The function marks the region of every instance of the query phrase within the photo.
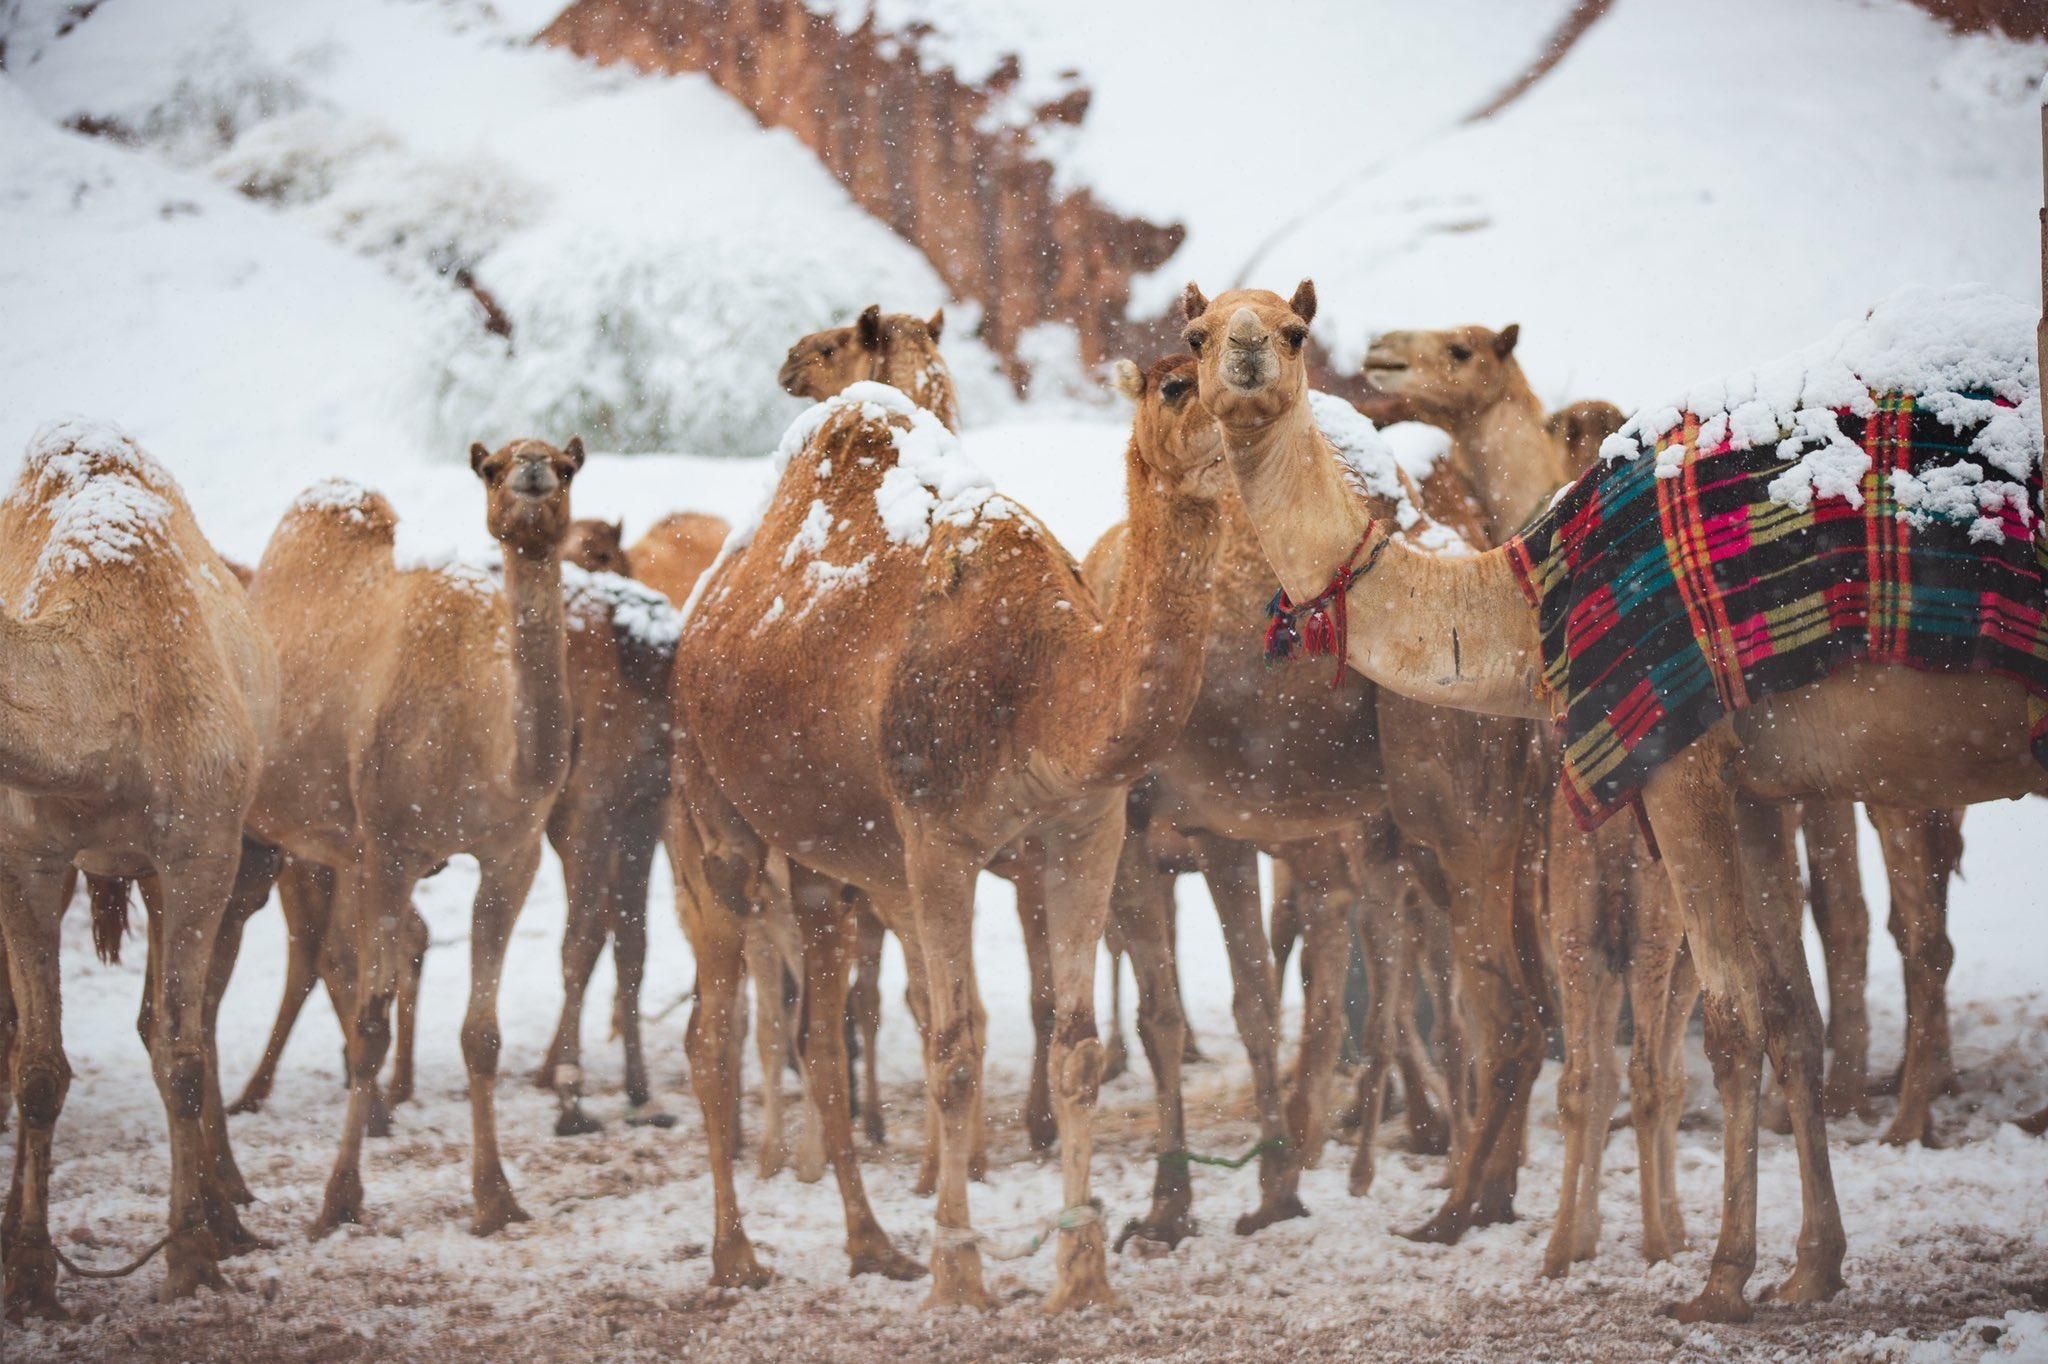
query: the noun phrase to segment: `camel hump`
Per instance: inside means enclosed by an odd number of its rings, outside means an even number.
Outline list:
[[[387,546],[394,542],[398,517],[388,500],[383,495],[345,478],[331,478],[310,486],[295,499],[279,526],[278,535],[316,530],[337,532],[345,536]]]
[[[32,613],[45,585],[105,568],[134,567],[174,555],[179,517],[190,518],[175,480],[124,431],[114,424],[68,418],[42,426],[29,441],[17,479],[0,504],[28,542],[42,541],[23,608]]]

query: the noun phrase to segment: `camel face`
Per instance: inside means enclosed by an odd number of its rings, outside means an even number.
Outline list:
[[[1197,363],[1201,401],[1227,432],[1259,430],[1295,408],[1306,388],[1306,344],[1316,305],[1313,284],[1305,279],[1289,300],[1265,290],[1232,290],[1211,302],[1191,283],[1182,298],[1186,323],[1183,335]]]
[[[1117,362],[1114,385],[1137,405],[1134,427],[1134,444],[1148,468],[1173,488],[1188,495],[1211,499],[1221,496],[1228,484],[1221,433],[1200,397],[1197,366],[1193,356],[1175,355],[1155,363],[1150,371],[1140,371],[1129,360]]]
[[[1479,325],[1440,331],[1394,331],[1375,338],[1364,360],[1363,373],[1375,393],[1406,399],[1420,419],[1450,422],[1491,407],[1503,397],[1510,385],[1510,359],[1520,331],[1515,324],[1497,333]]]
[[[511,442],[493,453],[479,443],[471,445],[471,468],[485,484],[488,500],[487,524],[492,536],[513,553],[532,559],[553,557],[567,534],[570,525],[569,484],[585,461],[581,437],[574,437],[561,450],[543,441],[528,439]]]
[[[780,385],[790,395],[821,402],[839,393],[856,381],[886,382],[909,391],[899,376],[921,370],[938,361],[937,344],[943,328],[943,309],[927,320],[907,314],[882,315],[878,305],[870,305],[852,325],[811,334],[792,345],[777,378]]]
[[[585,519],[572,522],[562,543],[561,559],[589,572],[608,572],[624,577],[632,577],[630,559],[623,543],[623,523]]]

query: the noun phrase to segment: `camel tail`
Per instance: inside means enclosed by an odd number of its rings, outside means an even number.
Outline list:
[[[120,961],[122,942],[127,930],[131,879],[88,876],[87,881],[91,913],[92,932],[95,951],[102,962],[115,965]]]

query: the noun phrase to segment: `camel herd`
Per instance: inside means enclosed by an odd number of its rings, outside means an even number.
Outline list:
[[[218,556],[164,469],[117,429],[74,420],[42,429],[0,511],[0,1029],[19,1142],[1,1244],[7,1315],[62,1315],[48,1221],[52,1133],[70,1078],[59,1025],[59,924],[82,872],[102,953],[117,953],[136,881],[149,923],[141,1028],[170,1125],[171,1173],[164,1297],[222,1284],[218,1261],[254,1249],[227,1118],[264,1102],[293,1022],[317,982],[344,1022],[349,1097],[315,1236],[375,1214],[360,1155],[412,1093],[413,1020],[427,935],[412,892],[457,853],[480,864],[462,1045],[472,1111],[474,1232],[526,1219],[497,1151],[498,985],[512,928],[550,842],[567,877],[562,1019],[533,1082],[556,1095],[558,1136],[586,1134],[578,1020],[596,959],[612,943],[630,1122],[673,1123],[651,1098],[639,1016],[649,878],[662,843],[697,971],[686,1049],[714,1182],[712,1282],[765,1284],[735,1186],[745,990],[751,979],[764,1083],[760,1173],[785,1165],[784,1059],[801,1058],[804,1177],[832,1170],[845,1206],[850,1273],[931,1279],[931,1306],[989,1306],[968,1187],[986,1166],[982,1064],[986,1024],[971,946],[976,877],[991,869],[1017,886],[1036,1043],[1026,1130],[1061,1163],[1053,1311],[1115,1302],[1107,1256],[1135,1239],[1171,1248],[1196,1227],[1181,1069],[1190,1049],[1175,962],[1173,877],[1199,871],[1218,911],[1259,1132],[1259,1198],[1236,1232],[1308,1215],[1299,1187],[1347,1105],[1360,1121],[1349,1191],[1370,1194],[1379,1119],[1397,1077],[1411,1143],[1448,1157],[1445,1202],[1411,1237],[1441,1241],[1512,1216],[1530,1100],[1552,1031],[1563,1040],[1564,1181],[1543,1272],[1561,1276],[1596,1248],[1601,1157],[1621,1090],[1614,1036],[1626,1000],[1645,1259],[1665,1260],[1687,1242],[1674,1174],[1686,1028],[1699,998],[1724,1116],[1725,1200],[1708,1282],[1680,1317],[1739,1321],[1755,1259],[1756,1125],[1775,1116],[1796,1140],[1805,1213],[1784,1302],[1834,1294],[1847,1242],[1831,1185],[1824,1117],[1869,1107],[1862,987],[1868,918],[1856,881],[1854,801],[1881,832],[1908,984],[1908,1041],[1891,1141],[1931,1140],[1930,1104],[1948,1084],[1945,909],[1964,803],[2048,791],[2028,748],[2028,694],[2011,677],[1854,664],[1720,721],[1655,767],[1634,810],[1587,832],[1565,804],[1538,617],[1508,550],[1624,423],[1606,403],[1545,413],[1516,364],[1517,328],[1388,333],[1364,357],[1379,415],[1424,420],[1450,434],[1450,454],[1419,480],[1389,460],[1364,416],[1307,385],[1314,288],[1184,295],[1184,351],[1113,377],[1135,409],[1123,471],[1127,516],[1081,559],[962,459],[942,319],[867,312],[792,346],[778,382],[814,403],[783,439],[772,496],[742,525],[679,511],[628,547],[617,525],[571,519],[581,440],[470,449],[500,566],[400,566],[390,503],[344,479],[302,493],[250,572]],[[924,1191],[937,1195],[928,1265],[899,1250],[867,1201],[853,1124],[882,1139],[875,1045],[883,935],[900,941],[926,1071]],[[1104,943],[1134,967],[1137,1034],[1155,1080],[1157,1169],[1150,1208],[1114,1229],[1091,1191],[1092,1110],[1123,1037],[1097,1029],[1095,970]],[[276,888],[290,932],[281,1008],[262,1062],[234,1104],[223,1103],[214,1024],[245,924]],[[1368,981],[1355,1097],[1334,1095],[1354,943]],[[1293,1067],[1283,1067],[1279,982],[1298,943],[1305,1001]],[[1827,948],[1827,1032],[1798,945],[1807,897]],[[1267,667],[1260,634],[1334,656],[1314,667]],[[1261,853],[1276,867],[1270,931],[1258,879]],[[1783,1111],[1770,1113],[1759,1081],[1768,1051]],[[1811,895],[1802,898],[1794,829],[1803,822]]]

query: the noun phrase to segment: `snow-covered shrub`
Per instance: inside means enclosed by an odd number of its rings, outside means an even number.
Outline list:
[[[172,75],[167,82],[157,71],[129,86],[92,90],[90,104],[67,115],[85,126],[148,145],[180,164],[196,164],[230,146],[245,130],[309,102],[300,78],[259,50],[240,15],[231,15],[171,53]]]

